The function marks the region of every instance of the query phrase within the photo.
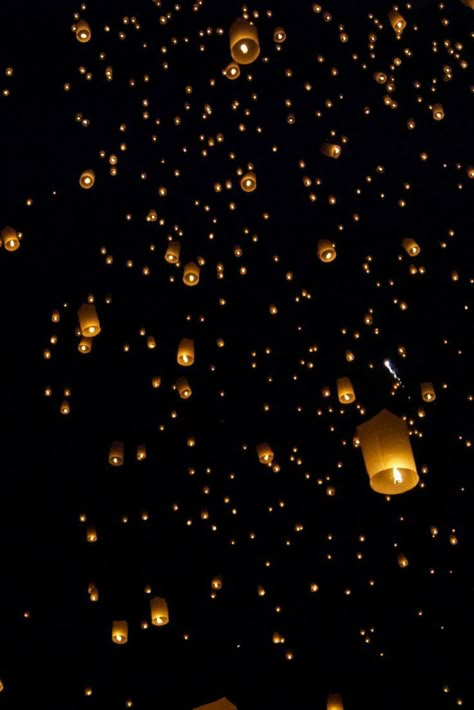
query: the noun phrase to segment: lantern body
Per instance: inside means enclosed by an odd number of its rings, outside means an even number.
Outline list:
[[[342,150],[341,146],[338,144],[334,144],[325,142],[321,145],[320,150],[322,154],[328,157],[335,159],[339,158],[341,154]]]
[[[93,339],[90,337],[82,337],[78,345],[78,348],[79,352],[83,354],[87,354],[91,352],[92,348]]]
[[[237,707],[226,698],[222,698],[214,702],[199,706],[192,710],[237,710]]]
[[[88,525],[86,533],[87,541],[91,543],[96,542],[98,538],[96,530],[94,526],[93,526]]]
[[[404,568],[408,567],[409,563],[408,558],[402,553],[398,553],[397,557],[397,561],[400,568]]]
[[[101,332],[101,328],[95,305],[91,303],[85,303],[87,304],[82,304],[78,310],[78,316],[81,334],[83,337],[90,338],[97,336]]]
[[[188,286],[194,286],[199,283],[200,267],[196,263],[192,262],[187,262],[184,267],[183,278],[183,282]]]
[[[260,463],[267,464],[273,463],[274,453],[270,446],[267,442],[262,442],[256,446],[257,455]]]
[[[242,190],[246,192],[251,192],[255,190],[257,185],[256,175],[254,171],[250,171],[243,175],[240,181],[240,185]]]
[[[111,445],[109,452],[108,460],[110,465],[115,466],[122,466],[124,462],[124,446],[123,442],[118,441],[114,441]]]
[[[406,252],[410,256],[416,256],[420,253],[421,249],[417,242],[411,238],[406,238],[402,240],[402,245]]]
[[[230,32],[230,49],[232,58],[236,63],[244,65],[254,62],[258,57],[260,53],[260,48],[258,34],[256,27],[246,20],[239,18],[231,25]]]
[[[17,232],[12,226],[6,225],[1,232],[2,239],[6,250],[10,252],[16,251],[20,246],[20,240]]]
[[[191,339],[183,338],[179,344],[177,356],[177,361],[179,365],[184,366],[191,366],[194,362],[194,341]]]
[[[385,409],[371,419],[356,428],[365,464],[370,480],[370,486],[374,491],[388,495],[402,493],[414,488],[419,480],[409,438],[408,427],[404,421]]]
[[[177,241],[170,241],[167,246],[165,256],[165,260],[169,263],[177,263],[179,259],[181,248],[181,243]]]
[[[137,461],[142,461],[146,460],[147,456],[146,444],[140,444],[137,446],[136,457]]]
[[[428,402],[433,402],[436,398],[436,394],[433,386],[431,382],[422,382],[421,385],[421,392],[423,401]]]
[[[329,694],[327,701],[327,710],[344,710],[343,706],[342,697],[339,693],[335,694]]]
[[[61,404],[60,409],[61,414],[66,415],[70,413],[70,405],[68,400],[63,400]]]
[[[336,382],[337,384],[338,399],[341,404],[348,404],[353,403],[356,399],[354,390],[351,381],[348,377],[341,377],[343,378],[338,378]]]
[[[184,399],[188,399],[192,394],[192,390],[186,377],[181,377],[176,381],[176,385],[180,398]]]
[[[91,168],[82,172],[80,176],[79,181],[80,186],[84,189],[88,189],[92,188],[95,182],[95,173]]]
[[[227,65],[223,71],[224,74],[228,79],[233,80],[237,79],[240,75],[240,68],[238,64],[234,62],[232,62]]]
[[[402,33],[406,26],[406,21],[402,15],[397,11],[391,10],[388,15],[389,20],[393,30],[398,34]]]
[[[445,115],[443,106],[438,103],[433,105],[432,113],[433,115],[434,120],[439,121],[443,119]]]
[[[147,348],[150,349],[155,349],[157,346],[154,336],[148,336],[147,339]]]
[[[331,262],[335,260],[336,256],[336,251],[332,243],[328,240],[324,239],[319,239],[317,246],[317,255],[320,260],[324,262]]]
[[[82,43],[90,42],[91,37],[91,30],[89,25],[84,19],[80,19],[76,25],[75,35],[77,40]]]
[[[219,575],[213,578],[211,584],[212,589],[216,590],[220,590],[222,587],[222,577]]]
[[[112,628],[112,641],[117,644],[122,645],[128,642],[128,622],[125,620],[117,620],[113,621]]]
[[[161,626],[165,625],[169,623],[169,615],[167,603],[165,599],[160,597],[155,597],[150,600],[150,611],[152,624],[156,626]]]
[[[273,36],[274,42],[280,44],[286,41],[286,31],[281,27],[276,27],[274,31]]]

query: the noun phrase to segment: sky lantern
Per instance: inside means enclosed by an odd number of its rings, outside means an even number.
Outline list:
[[[399,567],[401,568],[405,568],[409,566],[409,562],[408,559],[405,554],[404,554],[400,552],[397,555],[397,562]]]
[[[407,254],[412,257],[417,256],[421,252],[421,248],[415,240],[411,238],[403,238],[402,245]]]
[[[16,230],[11,226],[7,225],[2,229],[1,234],[4,246],[7,251],[12,252],[18,250],[20,246],[20,239],[18,234]]]
[[[92,188],[95,182],[95,172],[91,169],[87,169],[81,173],[79,180],[80,187],[84,189],[88,189]]]
[[[257,184],[256,175],[254,171],[249,171],[243,175],[240,181],[240,185],[243,191],[248,192],[253,192],[256,188]]]
[[[167,603],[165,599],[157,596],[158,597],[153,597],[150,601],[150,609],[151,621],[153,625],[158,626],[163,626],[169,623],[169,614],[168,607]]]
[[[194,286],[199,283],[200,273],[200,267],[194,262],[187,262],[184,267],[183,276],[183,282],[188,286]]]
[[[285,42],[287,36],[286,33],[285,29],[282,27],[276,27],[273,33],[273,38],[275,43],[280,44],[284,42]]]
[[[122,645],[127,643],[128,639],[128,622],[125,620],[114,620],[112,624],[112,640],[115,644]]]
[[[192,390],[186,377],[180,377],[176,382],[176,387],[179,395],[181,399],[188,399],[192,394]]]
[[[169,263],[178,263],[181,249],[181,242],[174,240],[167,243],[167,248],[165,254],[165,260]]]
[[[339,144],[324,142],[320,148],[321,153],[326,156],[335,159],[339,158],[342,152],[342,148]]]
[[[124,461],[124,446],[123,442],[119,441],[114,441],[111,445],[109,452],[108,460],[110,465],[118,467],[123,465]]]
[[[180,342],[178,348],[177,357],[177,361],[179,365],[184,366],[189,366],[193,365],[195,352],[194,351],[194,340],[186,338],[182,338]]]
[[[77,40],[82,43],[86,43],[90,41],[91,37],[91,30],[89,24],[83,18],[76,23],[75,35]]]
[[[444,108],[443,108],[442,104],[439,103],[435,103],[437,104],[434,104],[432,109],[432,113],[434,120],[439,121],[443,120],[445,116]]]
[[[401,34],[405,29],[407,24],[404,18],[401,13],[396,10],[391,10],[388,15],[389,21],[393,29],[397,34]]]
[[[317,246],[317,255],[320,260],[328,263],[334,261],[336,258],[336,251],[334,246],[332,242],[326,239],[319,239]]]
[[[250,64],[256,60],[260,53],[260,48],[257,29],[254,25],[243,19],[239,18],[231,25],[230,32],[230,47],[232,58],[236,63],[244,65]]]
[[[357,427],[357,434],[359,438],[366,469],[370,479],[370,486],[374,491],[387,495],[403,493],[415,487],[419,480],[409,437],[407,424],[401,419],[384,408],[379,414]]]
[[[96,336],[101,332],[101,328],[95,305],[92,303],[86,303],[81,305],[78,311],[78,316],[81,335],[87,338],[92,338]]]
[[[267,442],[262,442],[256,446],[256,449],[259,461],[264,464],[271,464],[273,461],[274,453],[270,446]]]
[[[336,383],[337,385],[338,399],[341,404],[350,404],[354,402],[356,398],[355,394],[350,378],[346,377],[342,377],[337,379]]]
[[[217,590],[218,590],[222,589],[223,579],[222,581],[222,576],[218,575],[212,579],[211,584],[212,589]]]
[[[344,710],[343,706],[342,697],[339,693],[334,694],[330,694],[327,699],[327,710]]]
[[[223,71],[224,74],[228,79],[233,80],[237,79],[240,75],[240,69],[239,65],[235,62],[232,62],[227,65]]]
[[[431,382],[424,382],[420,384],[422,399],[426,402],[432,402],[436,400],[436,395],[434,387]]]
[[[93,337],[82,337],[79,342],[78,347],[78,351],[82,354],[89,354],[92,350]]]

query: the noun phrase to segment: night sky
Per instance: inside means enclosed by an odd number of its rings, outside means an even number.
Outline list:
[[[0,671],[0,708],[63,710],[191,710],[226,697],[239,710],[376,710],[473,708],[472,484],[474,443],[473,51],[474,2],[421,0],[394,6],[385,0],[335,0],[321,5],[304,0],[260,0],[245,6],[231,0],[93,0],[89,2],[3,0],[0,9],[0,151],[3,177],[0,197],[2,328]],[[407,492],[389,496],[372,489],[357,428],[386,408],[404,422],[420,481]],[[232,65],[229,30],[238,17],[257,30],[259,53],[252,63]],[[94,303],[101,332],[84,342],[77,310]],[[152,625],[150,600],[166,599],[170,623]],[[194,340],[194,363],[185,367],[176,361],[181,339]],[[356,400],[347,404],[338,397],[337,379],[349,377]],[[115,621],[128,622],[127,643],[115,644],[111,632]],[[123,445],[123,465],[113,465],[114,441]],[[174,241],[180,254],[174,264],[165,257]],[[191,268],[199,278],[189,286],[182,278]],[[259,445],[267,444],[268,460],[259,461]],[[431,401],[422,397],[422,383],[432,392]],[[319,254],[326,239],[332,258]]]

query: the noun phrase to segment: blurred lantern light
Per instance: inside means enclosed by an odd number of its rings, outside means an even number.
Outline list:
[[[177,357],[177,361],[179,365],[184,366],[189,366],[193,365],[194,361],[194,341],[191,339],[183,338],[180,342],[178,348]]]
[[[80,186],[84,189],[88,189],[92,188],[95,182],[95,173],[91,168],[82,172],[80,176],[79,181]]]
[[[83,354],[87,354],[91,352],[92,348],[93,338],[89,337],[82,337],[78,345],[78,348],[79,352]]]
[[[240,68],[238,64],[234,62],[232,62],[227,65],[223,71],[224,74],[228,79],[233,80],[237,79],[240,75]]]
[[[128,639],[128,622],[124,620],[115,620],[112,624],[112,640],[115,644],[122,645],[127,643]]]
[[[285,42],[287,36],[286,33],[285,29],[281,27],[277,27],[274,31],[273,36],[274,42],[280,44],[284,42]]]
[[[270,446],[267,442],[262,442],[256,446],[257,455],[260,463],[267,464],[272,464],[274,457],[274,453]]]
[[[398,34],[402,33],[406,27],[406,21],[399,11],[391,10],[388,15],[389,20],[393,30]]]
[[[89,24],[85,20],[81,19],[76,24],[75,35],[77,40],[82,43],[86,43],[90,41],[91,37],[91,30]]]
[[[20,238],[18,233],[12,226],[6,225],[1,231],[2,240],[5,247],[6,251],[13,252],[19,249],[20,245]]]
[[[109,452],[108,460],[110,465],[118,467],[123,465],[124,461],[124,446],[123,442],[119,441],[114,441],[111,445]]]
[[[409,256],[416,256],[420,253],[421,249],[419,245],[414,239],[410,238],[403,238],[402,245],[404,249]]]
[[[342,697],[340,694],[336,693],[337,694],[330,694],[327,699],[327,710],[344,710],[343,706]]]
[[[257,183],[256,176],[255,172],[251,171],[243,175],[240,181],[240,185],[242,190],[246,192],[252,192],[256,189]]]
[[[328,263],[334,261],[336,258],[336,251],[334,245],[329,240],[325,239],[319,239],[317,246],[317,255],[320,260]]]
[[[341,146],[339,144],[335,144],[326,142],[321,145],[320,150],[322,154],[328,157],[335,159],[339,158],[341,154],[342,150]]]
[[[402,553],[400,551],[397,556],[397,561],[400,568],[405,568],[409,566],[409,562],[407,557]]]
[[[179,395],[181,399],[188,399],[192,394],[192,390],[186,377],[180,377],[176,382],[176,387]]]
[[[167,245],[165,256],[165,260],[169,263],[177,263],[179,259],[181,248],[181,243],[178,241],[170,241]]]
[[[424,382],[420,384],[422,399],[426,402],[433,402],[436,398],[436,394],[432,382]]]

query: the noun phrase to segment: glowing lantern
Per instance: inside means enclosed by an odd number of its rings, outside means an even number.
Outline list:
[[[256,174],[253,172],[248,172],[243,175],[240,181],[240,185],[242,190],[246,192],[251,192],[255,190],[257,185]]]
[[[341,146],[338,144],[334,144],[325,142],[321,145],[320,150],[322,154],[328,157],[335,159],[339,158],[341,154],[342,150]]]
[[[127,643],[128,639],[128,622],[125,620],[115,620],[112,624],[112,641],[117,644],[122,645]]]
[[[187,379],[185,377],[181,377],[176,381],[176,385],[180,398],[184,399],[188,399],[192,394],[192,390]]]
[[[317,255],[320,260],[328,263],[334,261],[336,257],[336,251],[332,243],[328,240],[324,239],[319,239],[317,246]]]
[[[187,262],[184,267],[183,278],[183,282],[188,286],[194,286],[198,284],[199,280],[200,271],[200,267],[196,263],[192,262]]]
[[[169,263],[177,263],[179,259],[181,248],[181,243],[177,241],[170,241],[167,246],[165,256],[165,260]]]
[[[279,44],[283,43],[286,39],[286,33],[283,27],[276,27],[274,31],[273,36],[274,42],[278,43]]]
[[[267,464],[273,463],[274,453],[269,444],[264,441],[256,446],[257,455],[260,463]]]
[[[87,528],[86,535],[87,542],[92,543],[96,542],[98,538],[96,530],[94,526],[89,525]]]
[[[110,465],[115,466],[122,466],[124,462],[124,446],[123,442],[119,441],[114,441],[111,445],[109,452],[108,461]]]
[[[388,17],[393,30],[398,34],[402,33],[406,27],[406,21],[402,15],[396,10],[389,11]]]
[[[258,34],[256,27],[246,20],[240,18],[235,20],[230,29],[230,49],[233,60],[239,64],[250,64],[256,60],[260,53]]]
[[[82,337],[91,338],[96,336],[101,332],[101,328],[95,305],[92,303],[86,303],[81,305],[78,311],[78,316],[80,329]]]
[[[441,104],[437,103],[438,104],[434,104],[432,109],[432,113],[434,120],[439,121],[443,119],[445,115],[443,106]]]
[[[224,74],[228,79],[233,80],[237,79],[240,75],[240,68],[238,64],[234,62],[232,62],[227,65],[223,71]]]
[[[335,694],[330,694],[327,699],[327,710],[344,710],[343,706],[342,697],[339,693]]]
[[[428,402],[433,402],[436,398],[436,394],[432,382],[422,382],[421,385],[421,393],[423,401]]]
[[[384,408],[379,414],[357,427],[357,431],[367,472],[369,476],[371,488],[375,491],[387,495],[403,493],[415,487],[419,480],[409,438],[408,427],[404,421]]]
[[[99,599],[99,592],[95,584],[91,582],[88,586],[88,592],[90,597],[90,601],[93,602],[97,602]]]
[[[161,626],[165,625],[169,623],[169,615],[167,603],[165,599],[160,597],[155,597],[150,600],[150,607],[151,621],[153,625],[157,626]]]
[[[79,181],[80,186],[84,189],[88,189],[92,188],[95,182],[95,173],[91,168],[82,172],[80,176]]]
[[[203,705],[197,707],[192,710],[237,710],[237,707],[226,698],[225,697],[216,701]]]
[[[184,366],[191,366],[194,362],[194,341],[191,339],[183,338],[180,342],[178,348],[177,357],[177,361],[179,365]]]
[[[420,253],[421,249],[417,242],[411,238],[403,238],[402,245],[406,252],[410,256],[416,256]]]
[[[354,390],[351,382],[348,377],[344,377],[336,379],[338,398],[339,402],[343,404],[348,404],[353,403],[356,399]]]
[[[63,400],[62,404],[61,402],[60,410],[61,414],[66,415],[70,413],[70,405],[68,401],[69,400]]]
[[[402,553],[398,553],[397,557],[397,561],[400,568],[405,568],[409,566],[409,562],[407,557]]]
[[[155,349],[157,346],[155,338],[152,336],[148,336],[147,339],[147,348],[150,349]]]
[[[75,35],[77,40],[82,43],[90,42],[91,37],[91,30],[89,24],[85,20],[81,19],[76,25]]]
[[[222,577],[220,576],[215,576],[212,580],[211,585],[212,589],[217,590],[223,589],[222,588],[222,583],[223,585]]]
[[[146,460],[147,456],[146,444],[140,444],[137,446],[136,457],[137,461],[142,461]]]
[[[89,337],[82,337],[78,345],[78,348],[79,352],[83,354],[87,354],[91,352],[92,348],[93,338]]]
[[[19,249],[20,245],[20,239],[18,234],[16,230],[12,226],[7,225],[2,229],[1,234],[6,251],[13,252]]]
[[[152,379],[152,387],[156,389],[160,387],[161,383],[161,377],[157,376],[154,376]]]

